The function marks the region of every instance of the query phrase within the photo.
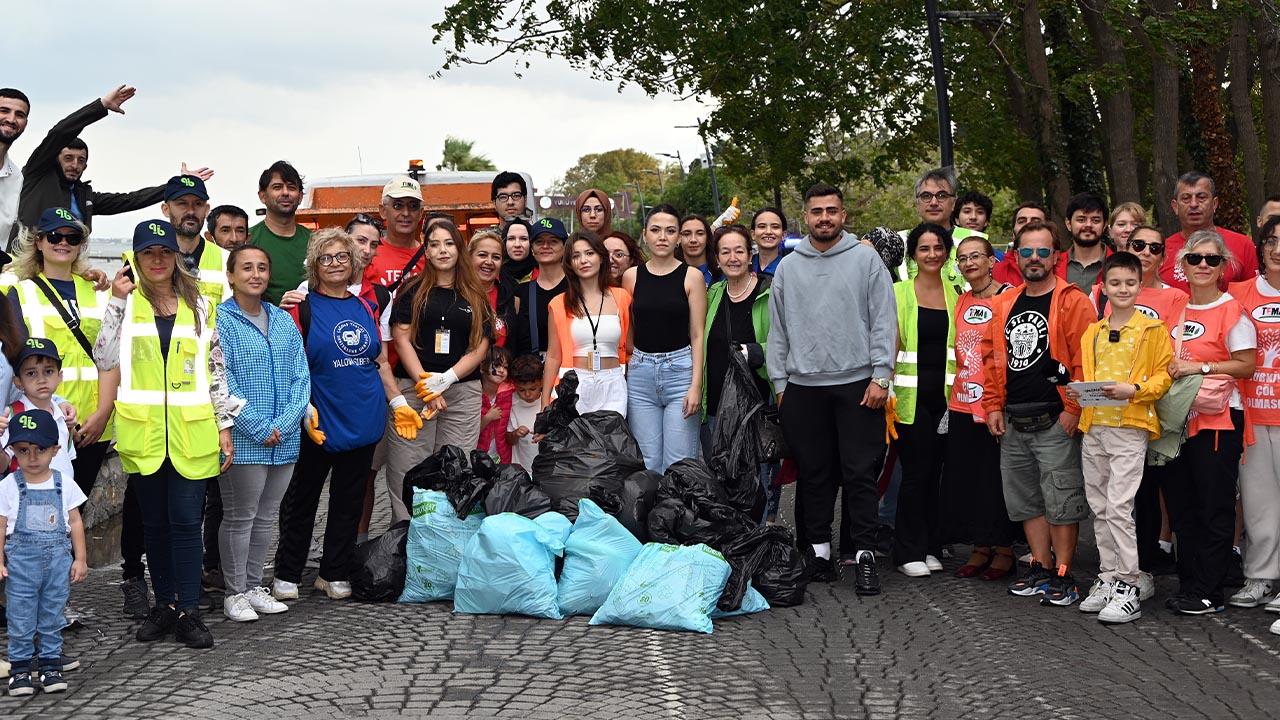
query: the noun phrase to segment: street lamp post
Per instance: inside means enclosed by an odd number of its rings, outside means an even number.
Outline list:
[[[657,175],[659,181],[660,189],[660,193],[665,194],[665,186],[664,179],[662,173],[660,169],[654,170],[646,169],[641,172],[646,174],[650,174]]]
[[[721,207],[715,170],[714,158],[709,145],[706,134],[706,123],[700,118],[696,118],[698,124],[694,126],[674,126],[678,128],[696,128],[704,145],[712,187],[714,207],[717,217],[721,212]]]
[[[641,226],[641,230],[643,230],[643,225],[645,213],[645,208],[643,196],[643,192],[640,186],[636,181],[632,183],[624,183],[624,187],[633,187],[637,191],[639,202],[639,214]]]
[[[677,151],[674,155],[670,153],[657,153],[657,154],[670,159],[676,159],[679,166],[682,183],[686,178],[686,170],[679,151]]]

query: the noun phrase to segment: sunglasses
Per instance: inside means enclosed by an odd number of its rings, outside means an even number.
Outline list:
[[[1053,250],[1049,248],[1045,248],[1019,248],[1018,252],[1021,257],[1025,259],[1030,259],[1034,255],[1042,259],[1046,259],[1052,254]]]
[[[1220,265],[1224,258],[1222,255],[1214,254],[1208,254],[1190,253],[1185,256],[1185,261],[1188,265],[1193,266],[1201,265],[1202,261],[1210,267],[1216,267]]]
[[[60,244],[64,241],[70,246],[79,246],[83,241],[84,235],[78,232],[66,233],[51,232],[45,235],[46,241],[54,245]]]
[[[1128,244],[1129,249],[1135,252],[1140,252],[1148,249],[1152,255],[1157,255],[1163,254],[1165,249],[1165,242],[1151,242],[1140,240],[1130,240]]]

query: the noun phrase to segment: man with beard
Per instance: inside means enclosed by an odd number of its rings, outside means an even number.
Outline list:
[[[232,205],[220,205],[210,211],[207,221],[207,229],[205,233],[205,239],[228,251],[248,243],[248,214],[242,208]]]
[[[303,181],[298,171],[286,160],[278,160],[260,174],[258,198],[266,208],[265,220],[249,229],[250,242],[266,250],[272,261],[272,271],[268,285],[267,300],[278,303],[285,292],[298,286],[305,277],[304,263],[311,234],[310,230],[295,223],[294,218],[302,197]]]
[[[19,90],[11,88],[2,88],[0,92],[0,241],[8,242],[18,214],[19,198],[23,182],[23,175],[17,166],[9,156],[9,151],[14,143],[22,134],[26,128],[30,106],[27,96]]]
[[[1045,222],[1049,219],[1047,210],[1040,202],[1028,201],[1022,203],[1015,208],[1012,223],[1012,230],[1015,236],[1023,226],[1033,221]],[[1023,283],[1018,261],[1018,254],[1012,250],[1006,252],[1003,259],[993,268],[993,277],[997,282],[1006,283],[1015,287]]]
[[[1192,170],[1179,177],[1171,204],[1179,221],[1180,231],[1166,239],[1165,258],[1158,272],[1165,283],[1189,293],[1189,285],[1178,257],[1185,243],[1185,239],[1198,230],[1211,229],[1220,235],[1233,256],[1228,263],[1219,281],[1220,288],[1225,291],[1230,283],[1256,278],[1259,271],[1257,252],[1251,240],[1244,235],[1215,225],[1214,218],[1219,202],[1214,181],[1209,175]]]
[[[1031,221],[1015,234],[1014,246],[1025,285],[996,296],[992,302],[992,317],[981,345],[987,369],[982,400],[990,433],[1000,440],[1000,466],[1009,518],[1022,523],[1033,557],[1029,572],[1008,586],[1010,594],[1027,597],[1040,596],[1044,605],[1069,606],[1080,598],[1071,570],[1080,524],[1091,513],[1085,497],[1078,435],[1079,405],[1065,394],[1065,383],[1082,378],[1081,339],[1096,315],[1087,294],[1052,272],[1063,245],[1058,227],[1052,222]]]
[[[851,529],[856,592],[861,595],[879,594],[880,584],[874,554],[878,517],[877,481],[885,451],[885,403],[896,354],[897,314],[890,274],[877,252],[842,230],[846,215],[840,189],[820,182],[805,193],[805,221],[811,233],[777,267],[771,290],[767,367],[777,396],[784,432],[799,468],[798,504],[802,505],[809,579],[827,583],[838,578],[831,556],[831,528],[837,491],[842,491]]]
[[[161,206],[162,213],[175,228],[177,235],[176,240],[186,269],[197,276],[201,293],[208,300],[210,315],[222,301],[232,295],[227,280],[226,258],[230,253],[215,244],[207,242],[201,235],[209,212],[208,195],[203,181],[192,175],[181,175],[170,178],[164,189],[164,201]]]
[[[1103,262],[1111,250],[1101,243],[1108,215],[1106,203],[1100,195],[1090,192],[1084,192],[1071,197],[1066,210],[1066,227],[1071,236],[1072,242],[1065,264],[1060,263],[1055,269],[1056,273],[1088,294],[1099,281]]]

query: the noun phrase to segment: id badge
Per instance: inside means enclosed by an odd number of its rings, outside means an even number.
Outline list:
[[[441,355],[447,355],[450,351],[450,330],[444,329],[438,329],[435,333],[435,353]]]
[[[592,351],[588,353],[589,361],[593,372],[601,372],[601,355],[597,352]]]

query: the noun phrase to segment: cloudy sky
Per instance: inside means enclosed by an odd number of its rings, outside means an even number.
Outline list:
[[[443,17],[442,0],[392,4],[327,0],[291,3],[233,0],[195,4],[132,0],[49,0],[13,3],[5,12],[5,84],[22,89],[33,100],[30,124],[11,152],[21,165],[54,122],[120,84],[135,85],[138,94],[124,106],[125,115],[112,114],[82,134],[91,149],[87,178],[101,191],[123,191],[164,182],[183,162],[217,171],[209,186],[212,203],[237,203],[254,215],[257,174],[277,158],[287,158],[309,178],[356,173],[377,173],[400,171],[410,158],[424,158],[429,169],[438,163],[446,134],[472,139],[500,168],[529,171],[539,189],[547,186],[584,154],[623,147],[695,157],[701,149],[694,130],[674,128],[707,113],[707,107],[672,97],[650,98],[633,88],[619,93],[615,85],[597,81],[559,61],[538,58],[516,78],[517,62],[508,58],[487,66],[462,67],[432,80],[444,54],[431,45],[432,24]],[[160,211],[96,218],[95,236],[128,237],[135,223]]]

